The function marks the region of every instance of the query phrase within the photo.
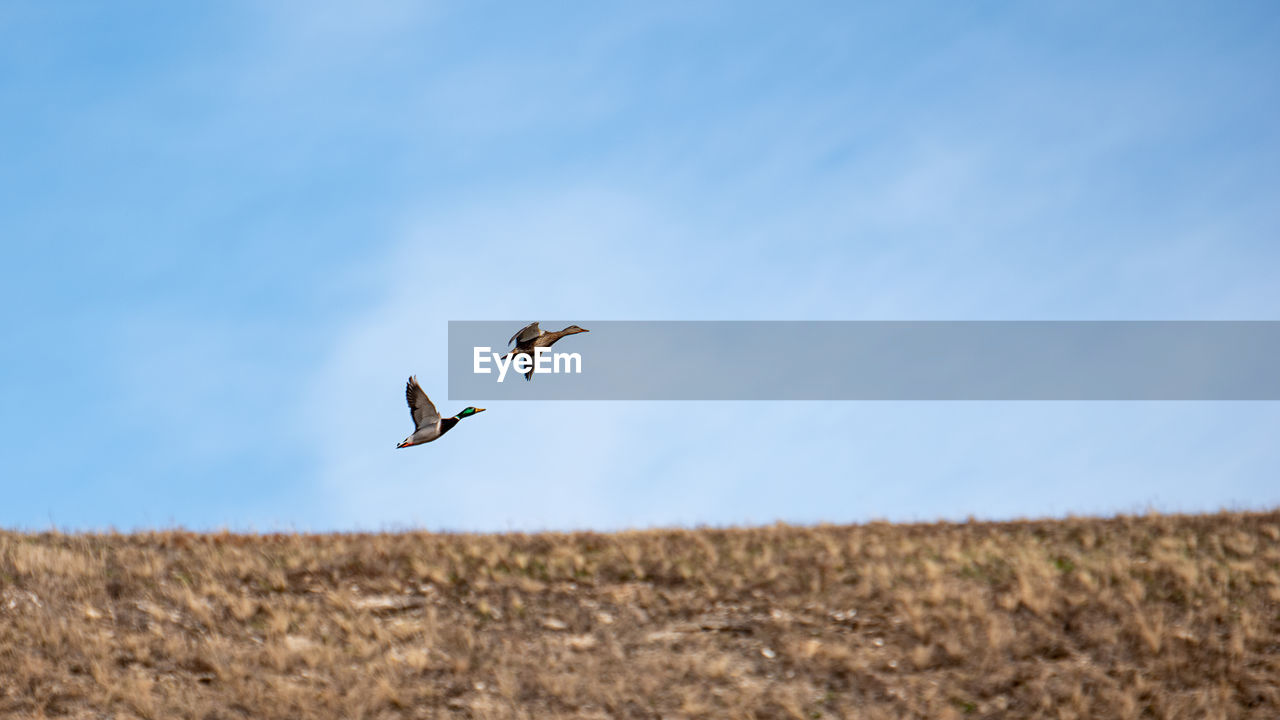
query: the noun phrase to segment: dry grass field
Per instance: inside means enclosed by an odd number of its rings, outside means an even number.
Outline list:
[[[766,718],[947,717],[1154,718],[1280,718],[1280,512],[999,523],[835,526],[579,534],[458,535],[418,533],[351,535],[250,535],[171,532],[126,535],[0,534],[0,717],[145,718]]]

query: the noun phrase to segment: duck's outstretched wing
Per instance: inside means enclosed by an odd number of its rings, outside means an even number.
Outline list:
[[[539,322],[533,322],[523,328],[510,338],[508,344],[514,343],[517,345],[524,344],[543,334],[539,327]]]
[[[410,376],[406,386],[406,398],[415,426],[415,431],[436,425],[440,420],[440,416],[436,408],[417,382],[416,377]]]

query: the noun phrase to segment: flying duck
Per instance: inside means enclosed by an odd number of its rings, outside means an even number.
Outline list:
[[[427,443],[437,439],[451,429],[462,419],[484,411],[484,408],[468,407],[453,417],[442,418],[434,405],[419,385],[415,376],[410,376],[406,386],[406,398],[415,426],[414,432],[396,447],[401,448]]]
[[[541,347],[549,347],[565,336],[589,331],[576,325],[571,325],[559,331],[550,332],[541,330],[538,322],[533,322],[520,330],[509,339],[508,344],[515,343],[515,347],[504,356],[504,358],[522,354],[533,356],[536,348]],[[531,368],[525,374],[526,380],[530,380],[535,371]]]

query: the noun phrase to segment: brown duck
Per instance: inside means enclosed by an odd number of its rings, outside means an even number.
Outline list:
[[[521,354],[526,354],[533,358],[535,349],[539,347],[550,347],[562,338],[569,335],[587,332],[589,331],[576,325],[571,325],[559,331],[550,332],[541,330],[538,322],[533,322],[520,330],[509,339],[508,344],[516,343],[514,347],[503,357],[508,358]],[[525,373],[526,381],[530,380],[534,372],[533,367]]]

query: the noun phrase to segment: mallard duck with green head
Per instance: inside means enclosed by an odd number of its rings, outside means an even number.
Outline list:
[[[401,448],[427,443],[436,440],[455,426],[462,419],[484,411],[484,408],[468,407],[453,417],[442,418],[433,403],[419,385],[415,377],[411,375],[406,386],[406,398],[415,426],[414,432],[396,447]]]

